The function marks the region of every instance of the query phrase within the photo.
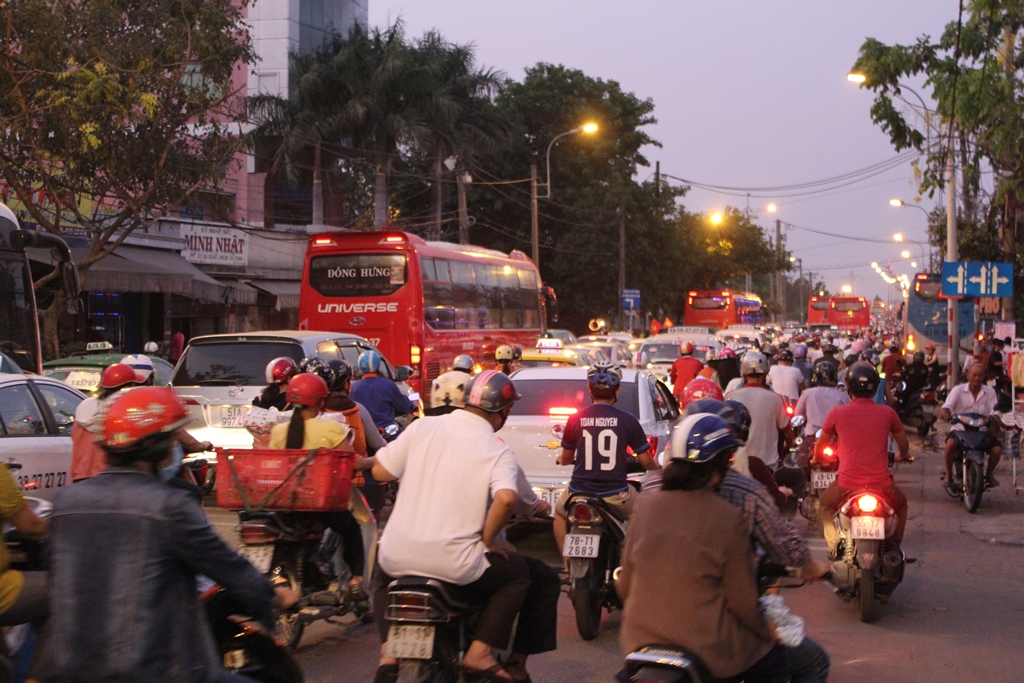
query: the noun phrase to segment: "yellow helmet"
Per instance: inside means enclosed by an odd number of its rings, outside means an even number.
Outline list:
[[[508,361],[513,361],[513,349],[508,345],[504,344],[497,347],[495,351],[495,359],[497,362]]]

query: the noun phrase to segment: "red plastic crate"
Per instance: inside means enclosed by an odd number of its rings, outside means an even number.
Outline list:
[[[227,449],[217,448],[218,471],[216,489],[218,507],[234,509],[273,509],[319,511],[348,509],[355,457],[355,452],[332,449]]]

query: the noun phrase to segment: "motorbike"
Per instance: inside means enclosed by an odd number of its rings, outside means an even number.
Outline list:
[[[889,597],[902,580],[906,561],[905,555],[891,540],[898,522],[896,512],[880,492],[872,489],[860,489],[852,492],[843,499],[833,518],[833,523],[839,535],[831,564],[831,581],[837,594],[846,602],[859,598],[860,618],[865,624],[875,619],[875,601],[887,602]]]
[[[598,635],[603,609],[621,609],[621,602],[615,589],[614,571],[620,562],[620,554],[625,535],[626,522],[616,508],[607,504],[599,497],[584,493],[570,495],[566,504],[567,518],[569,526],[562,551],[563,556],[568,560],[570,586],[569,593],[575,613],[577,630],[584,640],[592,640]]]
[[[244,608],[221,587],[214,584],[199,597],[204,604],[208,621],[225,669],[232,674],[245,676],[263,683],[302,683],[304,678],[301,668],[284,647],[250,618],[246,617]]]
[[[800,499],[799,508],[801,515],[812,524],[820,521],[821,504],[820,500],[821,492],[828,488],[836,479],[838,475],[838,458],[834,446],[828,445],[819,450],[816,458],[811,459],[810,455],[814,450],[815,441],[805,441],[802,450],[806,455],[806,460],[809,471],[809,480],[804,496]],[[820,436],[819,429],[816,436]]]
[[[986,488],[985,477],[985,444],[988,437],[988,418],[976,413],[955,414],[950,420],[951,424],[963,425],[964,430],[952,430],[948,433],[955,438],[956,444],[953,455],[953,481],[947,483],[946,491],[953,498],[961,498],[965,508],[969,513],[974,513],[980,505],[983,492]]]
[[[937,410],[938,404],[936,391],[926,385],[912,392],[908,391],[906,382],[900,380],[894,387],[894,395],[897,401],[893,406],[906,428],[916,428],[919,436],[925,437],[937,420]]]
[[[277,632],[284,645],[293,650],[298,646],[306,625],[314,621],[327,620],[349,614],[366,623],[372,621],[372,614],[351,600],[348,594],[346,576],[335,568],[335,557],[339,542],[338,536],[324,525],[318,513],[260,510],[251,512],[239,511],[240,554],[247,558],[260,572],[266,574],[273,580],[282,580],[301,596],[297,604],[278,613]],[[367,562],[364,574],[368,582],[373,562],[373,550],[376,546],[376,523],[361,493],[353,489],[353,511],[362,529]]]

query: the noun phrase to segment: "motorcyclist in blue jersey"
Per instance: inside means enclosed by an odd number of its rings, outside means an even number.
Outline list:
[[[367,350],[361,353],[358,359],[358,367],[363,378],[353,383],[349,396],[368,410],[376,427],[383,428],[395,423],[396,416],[412,414],[415,410],[412,402],[402,394],[395,382],[378,374],[383,359],[377,351]]]

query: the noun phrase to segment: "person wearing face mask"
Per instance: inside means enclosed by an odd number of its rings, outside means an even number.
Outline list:
[[[275,589],[248,561],[230,549],[208,523],[200,504],[188,493],[165,484],[180,468],[181,450],[174,447],[177,429],[187,422],[189,413],[169,388],[145,387],[126,392],[111,405],[105,419],[101,442],[111,465],[97,476],[55,492],[51,519],[50,644],[46,649],[44,679],[71,683],[113,680],[239,681],[223,670],[197,592],[196,575],[205,575],[230,592],[253,617],[272,629],[274,621],[272,607],[285,608],[298,598],[290,588]]]

